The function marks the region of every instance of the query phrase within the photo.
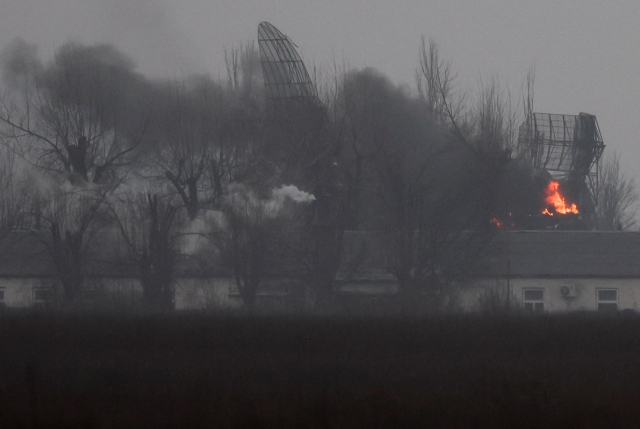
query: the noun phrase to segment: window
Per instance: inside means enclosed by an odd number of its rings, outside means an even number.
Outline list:
[[[54,301],[55,297],[55,293],[53,289],[47,288],[36,288],[33,290],[34,294],[34,303],[36,307],[48,307],[52,305]]]
[[[536,312],[544,312],[544,303],[543,301],[544,293],[543,289],[523,289],[523,302],[525,310]]]
[[[598,311],[609,312],[618,310],[618,293],[617,289],[597,289],[597,307]]]

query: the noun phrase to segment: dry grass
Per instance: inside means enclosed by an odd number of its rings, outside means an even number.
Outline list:
[[[456,316],[425,318],[397,318],[243,317],[178,314],[167,316],[53,316],[26,314],[0,317],[0,427],[133,427],[300,428],[485,427],[634,427],[640,416],[640,319],[633,317],[597,317],[586,314],[562,316],[491,318]]]

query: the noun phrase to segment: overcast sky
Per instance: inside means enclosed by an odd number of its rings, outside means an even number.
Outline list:
[[[293,40],[309,69],[330,70],[335,61],[345,61],[352,67],[375,67],[396,82],[413,86],[421,36],[431,37],[439,44],[442,55],[452,62],[463,86],[476,89],[481,78],[487,79],[495,75],[515,94],[520,94],[522,81],[531,65],[536,68],[535,111],[574,114],[584,112],[596,114],[608,151],[616,150],[621,153],[625,170],[640,179],[640,148],[638,134],[640,112],[640,1],[551,0],[430,0],[113,0],[0,0],[0,46],[17,37],[38,45],[41,56],[48,59],[54,50],[68,40],[89,44],[111,42],[134,59],[143,74],[158,77],[173,77],[204,72],[224,77],[224,49],[256,38],[257,26],[262,21],[269,21]]]

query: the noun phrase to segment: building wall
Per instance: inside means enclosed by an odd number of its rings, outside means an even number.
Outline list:
[[[4,304],[8,307],[30,307],[36,304],[37,290],[52,290],[54,301],[60,293],[54,280],[46,278],[0,278],[0,288],[4,293]],[[142,293],[141,285],[137,279],[129,278],[117,278],[97,279],[87,279],[85,283],[85,290],[90,291],[94,291],[108,303],[115,305],[130,305],[140,300]]]
[[[47,286],[46,282],[41,279],[27,278],[14,278],[12,279],[0,279],[0,288],[4,293],[4,304],[8,307],[27,307],[33,304],[34,289]]]
[[[198,309],[228,307],[238,306],[238,301],[229,297],[230,288],[233,288],[233,280],[229,278],[214,278],[210,279],[177,279],[175,287],[175,301],[176,309]],[[88,300],[95,299],[108,306],[117,307],[136,305],[142,302],[142,286],[139,280],[134,278],[88,278],[85,283],[85,291],[96,291],[94,296],[89,295]],[[55,280],[44,278],[0,278],[0,290],[4,292],[4,305],[8,307],[33,307],[36,303],[36,290],[41,289],[51,290],[56,294]]]
[[[175,298],[175,306],[177,310],[192,309],[204,309],[227,308],[238,306],[238,301],[231,298],[229,292],[235,288],[235,283],[233,279],[229,278],[208,278],[206,279],[180,279],[176,281]]]
[[[568,278],[531,278],[529,279],[511,279],[508,286],[506,280],[485,280],[475,282],[471,285],[461,288],[458,298],[461,309],[468,311],[481,311],[481,299],[486,299],[493,291],[493,297],[498,296],[504,299],[510,290],[510,298],[521,307],[525,305],[525,290],[542,290],[542,296],[543,310],[550,313],[580,310],[598,310],[598,290],[616,290],[617,310],[640,310],[640,279]],[[569,287],[573,285],[576,296],[564,297],[561,292],[563,286]],[[606,303],[611,302],[607,300],[599,302]]]
[[[503,300],[507,299],[523,308],[527,302],[525,299],[526,291],[538,291],[537,296],[541,295],[542,311],[551,313],[581,310],[598,310],[598,290],[616,290],[615,304],[618,310],[640,310],[640,279],[564,278],[515,278],[508,283],[504,280],[487,279],[475,282],[459,289],[456,298],[457,306],[464,311],[482,311],[481,301],[493,296]],[[180,279],[176,282],[175,309],[201,309],[234,308],[242,305],[232,278],[210,278],[208,279]],[[142,288],[139,281],[133,277],[120,279],[87,279],[86,288],[97,291],[102,303],[115,307],[141,304]],[[0,288],[4,293],[4,304],[8,307],[32,307],[35,303],[35,289],[55,289],[53,280],[38,278],[0,278]],[[343,292],[366,294],[392,294],[396,292],[395,283],[387,282],[383,284],[367,284],[345,285]],[[574,286],[575,296],[566,297],[561,294],[562,286]],[[278,296],[288,294],[281,291]]]

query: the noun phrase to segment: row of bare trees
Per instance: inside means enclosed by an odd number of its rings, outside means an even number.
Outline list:
[[[206,237],[219,247],[219,262],[227,264],[247,305],[251,308],[260,282],[274,270],[271,262],[268,270],[259,268],[264,250],[273,248],[271,225],[255,210],[239,209],[227,189],[238,184],[258,202],[257,206],[269,206],[272,188],[291,183],[311,191],[320,174],[316,165],[327,151],[319,140],[323,134],[308,127],[319,120],[318,106],[291,108],[291,116],[275,121],[261,98],[257,53],[250,44],[228,54],[229,82],[226,86],[206,76],[189,77],[180,82],[154,82],[136,73],[131,60],[109,45],[85,46],[67,43],[48,64],[40,62],[34,47],[17,40],[3,54],[3,92],[0,108],[0,129],[2,133],[2,153],[21,164],[17,167],[6,162],[6,180],[22,177],[32,186],[10,194],[25,201],[7,201],[6,221],[3,232],[20,227],[36,230],[49,253],[65,300],[73,303],[80,296],[87,271],[87,258],[98,230],[119,231],[126,245],[127,260],[135,262],[146,301],[157,307],[170,307],[175,267],[187,234]],[[223,223],[211,220],[223,216]]]
[[[135,72],[134,62],[112,46],[65,44],[47,64],[40,61],[33,46],[17,40],[3,52],[3,90],[0,107],[1,152],[0,183],[6,191],[0,199],[0,230],[4,233],[19,228],[35,230],[49,251],[65,300],[71,303],[81,295],[91,248],[105,244],[100,231],[117,231],[126,245],[125,258],[133,264],[142,285],[145,299],[152,307],[171,308],[176,267],[184,257],[185,242],[199,237],[215,248],[218,267],[232,275],[246,307],[255,308],[257,290],[270,277],[297,278],[311,289],[320,303],[327,303],[335,287],[335,276],[341,261],[343,230],[380,230],[387,236],[387,269],[397,277],[403,297],[444,295],[451,284],[465,278],[476,266],[495,231],[489,220],[505,213],[530,212],[539,202],[531,187],[532,174],[518,155],[515,141],[518,116],[509,94],[493,79],[473,101],[457,85],[451,65],[442,59],[435,42],[422,41],[417,96],[371,69],[337,73],[323,104],[284,102],[275,111],[264,101],[258,55],[251,43],[226,53],[229,82],[218,82],[207,76],[194,76],[178,82],[155,82]],[[632,227],[631,209],[636,198],[631,181],[618,175],[617,161],[602,172],[601,228]],[[524,103],[531,105],[533,79],[530,74]]]
[[[450,285],[467,277],[476,268],[487,245],[497,230],[488,222],[501,211],[515,209],[508,202],[519,189],[508,191],[514,175],[522,173],[521,164],[515,160],[516,115],[508,93],[502,91],[497,80],[482,87],[477,101],[470,101],[457,86],[451,65],[442,59],[435,43],[423,41],[417,78],[419,96],[414,96],[405,89],[391,84],[388,79],[371,69],[346,73],[336,84],[332,106],[333,124],[341,145],[340,162],[343,172],[345,227],[351,229],[372,229],[386,231],[388,247],[387,267],[398,279],[401,293],[411,301],[429,291],[433,297],[446,295]],[[522,196],[514,200],[521,203]]]

